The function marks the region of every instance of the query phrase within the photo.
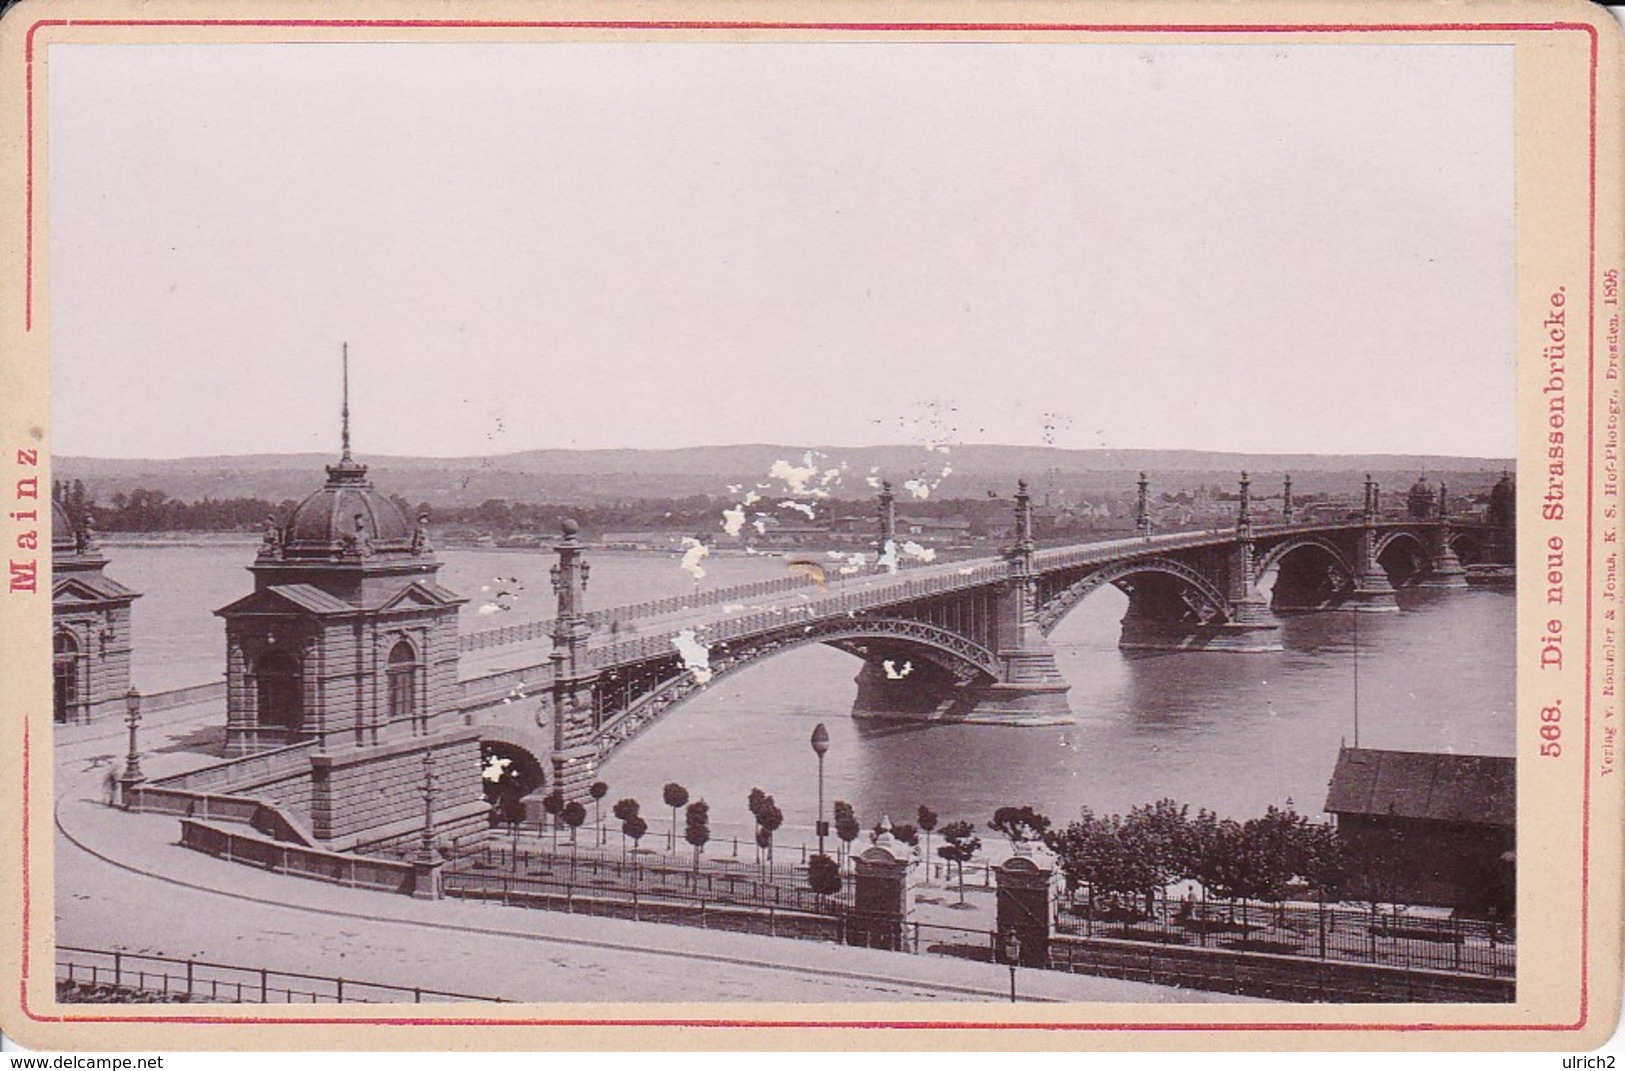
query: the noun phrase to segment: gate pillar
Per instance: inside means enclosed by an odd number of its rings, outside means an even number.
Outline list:
[[[1031,842],[1017,842],[1011,857],[994,868],[997,893],[997,930],[1002,935],[1014,933],[1019,941],[1021,966],[1047,967],[1053,914],[1052,895],[1054,872],[1054,857],[1045,847]],[[997,945],[1000,962],[1007,962],[1004,941]]]
[[[854,857],[854,894],[847,929],[848,944],[897,951],[906,951],[904,941],[905,923],[909,912],[912,870],[912,853],[910,847],[895,840],[888,817],[883,821],[881,831],[872,846]]]

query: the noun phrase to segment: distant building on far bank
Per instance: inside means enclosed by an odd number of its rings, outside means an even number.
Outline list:
[[[1324,810],[1335,816],[1338,833],[1348,855],[1348,876],[1344,886],[1344,898],[1448,907],[1466,914],[1511,918],[1515,907],[1515,760],[1504,757],[1342,748],[1333,773]]]
[[[53,707],[55,723],[81,723],[124,710],[124,697],[130,686],[131,640],[131,605],[139,594],[103,574],[109,560],[94,543],[88,517],[76,526],[60,503],[52,501],[52,528]]]

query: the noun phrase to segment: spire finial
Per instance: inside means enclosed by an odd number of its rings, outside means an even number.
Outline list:
[[[342,402],[341,413],[342,435],[342,462],[351,462],[350,428],[349,421],[348,392],[348,360],[347,341],[342,344]]]

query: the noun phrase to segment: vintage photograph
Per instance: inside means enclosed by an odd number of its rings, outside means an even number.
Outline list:
[[[51,565],[56,1000],[64,1003],[559,1002],[1511,1002],[1516,994],[1513,50],[1481,44],[559,43],[56,44],[48,56]]]
[[[312,7],[66,0],[12,6],[0,26],[0,234],[18,254],[0,265],[0,541],[6,545],[0,743],[0,1028],[30,1049],[483,1051],[580,1048],[1573,1047],[1605,1039],[1619,1003],[1617,695],[1619,372],[1618,28],[1578,4],[1475,8],[1469,25],[1416,5],[1373,11],[1063,4],[898,6]]]

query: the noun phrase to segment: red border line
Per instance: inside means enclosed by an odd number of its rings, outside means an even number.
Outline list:
[[[1463,1032],[1549,1032],[1581,1030],[1587,1023],[1589,1007],[1589,864],[1592,702],[1593,496],[1591,458],[1595,443],[1595,308],[1598,33],[1590,23],[1425,23],[1302,25],[1109,25],[1099,24],[535,21],[409,20],[228,20],[176,19],[172,20],[39,20],[29,27],[25,40],[27,175],[25,181],[25,331],[31,331],[34,193],[33,59],[35,33],[42,28],[63,26],[449,29],[453,28],[635,30],[804,30],[878,32],[1228,33],[1232,34],[1492,31],[1521,32],[1584,31],[1590,37],[1588,219],[1590,227],[1588,273],[1588,345],[1586,627],[1582,847],[1580,1011],[1573,1023],[1326,1023],[1314,1022],[1214,1023],[873,1021],[701,1019],[530,1019],[300,1016],[290,1017],[196,1015],[65,1016],[37,1014],[28,1005],[31,921],[30,824],[30,718],[23,721],[21,1008],[35,1022],[149,1023],[180,1024],[593,1027],[934,1030],[1156,1032]]]
[[[1580,1024],[1585,1024],[1589,1013],[1589,848],[1592,769],[1593,627],[1594,588],[1592,571],[1594,566],[1595,431],[1596,357],[1596,319],[1595,290],[1596,274],[1597,96],[1599,36],[1593,31],[1590,39],[1588,216],[1590,228],[1588,256],[1587,304],[1588,337],[1587,414],[1585,616],[1585,653],[1583,666],[1584,724],[1582,818],[1582,892],[1580,908],[1581,939],[1580,962]]]
[[[23,723],[23,755],[21,784],[22,794],[21,814],[22,818],[22,830],[20,844],[22,858],[19,869],[21,880],[21,899],[20,996],[22,1009],[33,1018],[28,1011],[28,986],[30,969],[31,875],[31,780],[30,717],[25,717]]]

